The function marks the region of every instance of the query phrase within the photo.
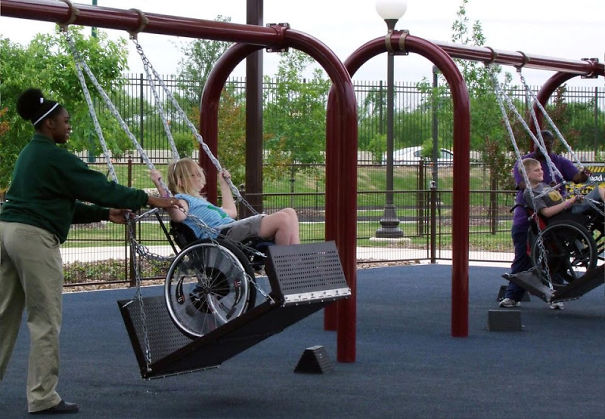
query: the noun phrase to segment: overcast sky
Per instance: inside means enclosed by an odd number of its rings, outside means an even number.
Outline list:
[[[529,54],[570,59],[597,57],[603,63],[605,51],[605,0],[577,0],[572,2],[559,0],[511,0],[501,3],[490,0],[470,0],[466,11],[471,21],[480,21],[488,45],[496,49],[515,51],[520,50]],[[264,0],[264,23],[288,22],[294,29],[308,33],[326,44],[344,61],[350,54],[367,41],[385,35],[386,26],[375,10],[375,0]],[[146,12],[213,20],[219,15],[230,16],[233,23],[246,23],[246,0],[97,0],[99,6],[124,9],[138,8]],[[462,0],[409,0],[406,14],[399,20],[396,29],[409,29],[411,34],[428,39],[449,42],[451,37],[451,27]],[[180,47],[190,39],[140,33],[139,40],[154,66],[161,74],[175,73],[178,66]],[[36,33],[53,31],[55,26],[51,23],[0,17],[0,34],[22,44],[27,43]],[[414,82],[430,76],[432,65],[419,56],[395,57],[395,76],[397,80]],[[386,56],[382,54],[366,63],[355,75],[356,80],[377,80],[386,78]],[[531,84],[541,84],[553,73],[528,69],[524,73]],[[597,80],[583,80],[576,76],[569,84],[584,86],[605,86],[604,77]],[[276,54],[265,54],[265,74],[273,74],[278,59]],[[139,72],[143,69],[134,49],[130,43],[130,71]],[[107,31],[111,37],[127,36],[119,31]],[[241,68],[236,75],[244,75]],[[78,3],[92,4],[91,0]]]

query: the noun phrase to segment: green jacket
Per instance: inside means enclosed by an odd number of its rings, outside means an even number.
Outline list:
[[[136,211],[147,203],[148,197],[144,191],[127,187],[108,181],[102,173],[92,170],[80,159],[61,147],[57,147],[53,140],[36,133],[33,138],[23,149],[18,157],[0,217],[1,221],[22,223],[43,228],[57,235],[61,242],[65,242],[71,223],[86,223],[107,220],[109,216],[109,208],[128,208]]]

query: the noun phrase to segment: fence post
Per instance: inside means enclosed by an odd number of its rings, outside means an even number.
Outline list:
[[[129,286],[132,287],[136,286],[136,278],[135,265],[136,261],[135,254],[135,249],[129,241],[128,232],[128,225],[126,225],[125,232],[125,251],[128,256],[128,250],[130,250],[129,257],[125,258],[126,262],[125,267],[127,279],[129,280]],[[131,157],[128,158],[127,175],[127,183],[128,187],[132,187],[132,172],[133,166],[132,159]],[[134,234],[136,234],[136,225],[134,226],[135,230]]]
[[[436,215],[437,197],[437,182],[433,179],[430,184],[430,189],[431,203],[430,207],[431,215],[430,252],[430,258],[431,264],[436,263],[436,245],[437,219]]]
[[[425,169],[424,160],[422,157],[419,162],[418,169],[418,178],[416,203],[417,213],[417,236],[423,236],[425,229],[425,222],[424,218],[425,212],[425,189],[424,185],[425,181]]]
[[[497,176],[495,176],[494,171],[490,168],[490,188],[489,197],[490,195],[489,204],[490,230],[492,235],[496,235],[497,231],[497,192],[496,192],[498,184],[497,180]]]

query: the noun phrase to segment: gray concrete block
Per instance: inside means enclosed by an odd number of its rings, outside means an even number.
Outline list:
[[[494,309],[488,311],[488,331],[522,331],[521,316],[521,311],[513,309]]]

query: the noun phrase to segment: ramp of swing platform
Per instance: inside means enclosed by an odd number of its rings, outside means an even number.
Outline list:
[[[138,300],[119,300],[118,304],[143,378],[151,378],[214,367],[261,341],[273,335],[322,308],[330,302],[348,297],[350,292],[344,277],[337,250],[333,242],[288,246],[271,246],[268,251],[266,270],[271,288],[271,297],[251,310],[200,338],[192,339],[182,333],[170,319],[163,296],[143,298],[143,311]],[[146,363],[146,348],[149,348],[150,364]]]

